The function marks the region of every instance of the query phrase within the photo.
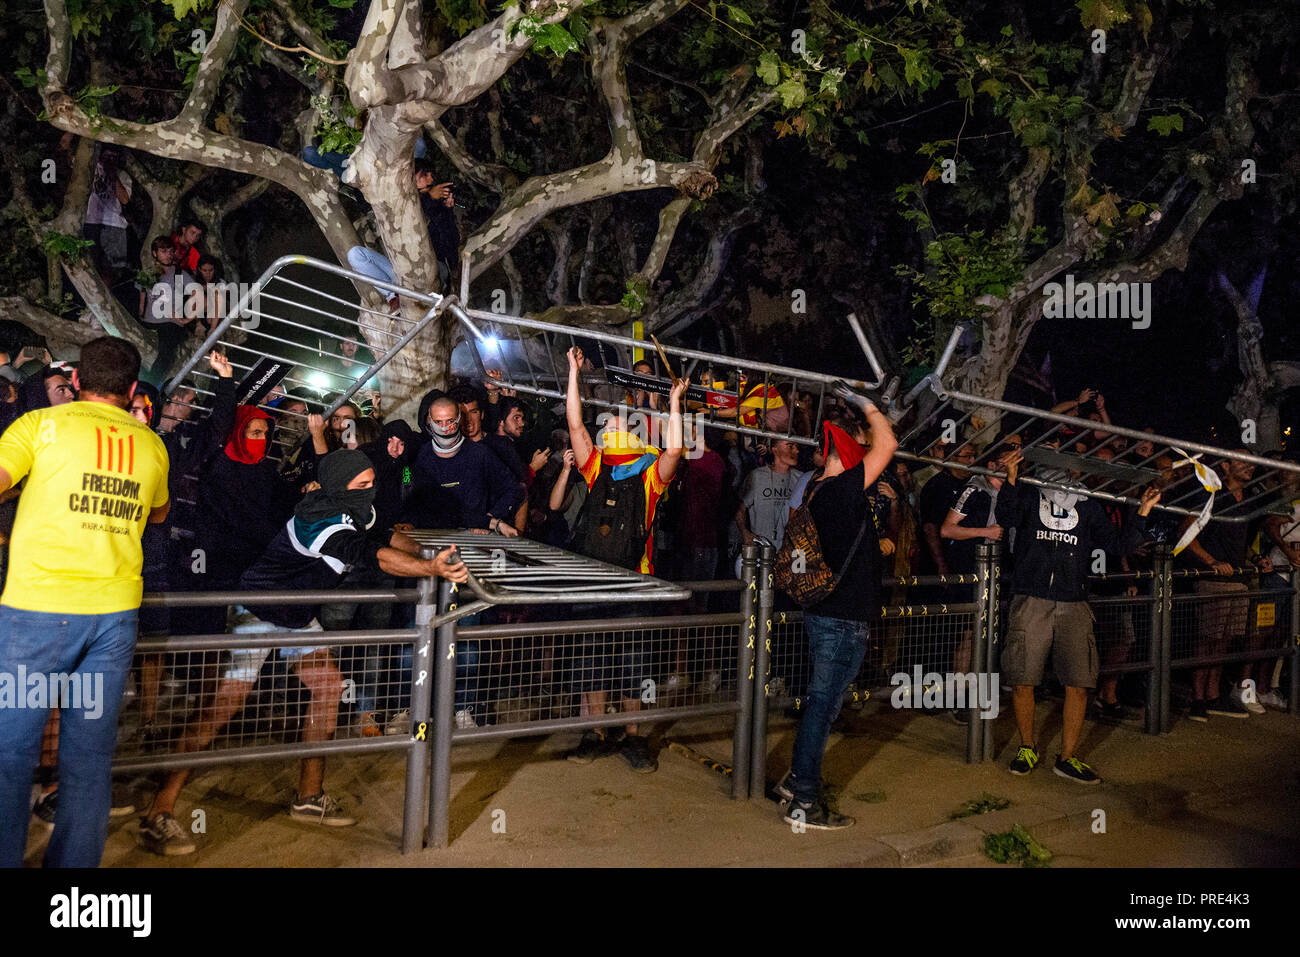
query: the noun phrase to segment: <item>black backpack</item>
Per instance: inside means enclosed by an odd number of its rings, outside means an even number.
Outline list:
[[[615,482],[610,467],[602,465],[577,518],[571,549],[581,555],[624,568],[637,569],[644,553],[648,530],[645,524],[646,499],[643,473]]]

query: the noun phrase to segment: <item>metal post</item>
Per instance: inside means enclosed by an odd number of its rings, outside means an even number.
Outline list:
[[[410,696],[411,730],[412,740],[408,749],[403,816],[402,853],[409,854],[420,849],[423,837],[422,826],[429,760],[429,719],[432,682],[432,645],[433,631],[430,625],[436,610],[435,579],[426,576],[417,582],[418,597],[415,613],[416,634],[413,657]],[[434,558],[435,550],[426,546],[419,551],[422,559]]]
[[[769,649],[764,647],[759,634],[758,619],[760,605],[759,594],[759,547],[749,544],[742,549],[742,576],[743,588],[740,607],[741,628],[746,644],[753,643],[755,648],[753,663],[755,678],[751,685],[753,700],[751,704],[751,731],[749,749],[749,775],[748,790],[750,798],[762,798],[765,790],[766,726],[766,690],[768,670],[770,666]]]
[[[1163,547],[1156,555],[1155,567],[1161,578],[1164,600],[1158,607],[1157,618],[1160,630],[1151,639],[1156,648],[1158,665],[1153,674],[1159,685],[1159,732],[1168,733],[1171,725],[1170,718],[1173,590],[1172,567],[1172,553]]]
[[[984,646],[984,669],[990,676],[990,695],[1000,695],[1001,678],[999,672],[994,669],[999,666],[996,648],[1000,635],[1001,544],[994,542],[991,546],[991,578],[989,604],[990,625],[986,642]],[[982,760],[991,761],[994,757],[993,718],[981,718],[982,734]],[[992,685],[996,682],[998,686],[995,691]]]
[[[1161,704],[1164,692],[1165,676],[1162,635],[1163,631],[1164,606],[1168,598],[1167,588],[1171,582],[1166,580],[1168,550],[1162,545],[1154,554],[1150,595],[1152,602],[1149,609],[1150,633],[1148,648],[1149,669],[1144,731],[1149,734],[1159,734],[1161,730]]]
[[[1290,604],[1291,654],[1291,670],[1288,703],[1288,712],[1292,715],[1296,715],[1300,693],[1300,569],[1292,568],[1290,582],[1292,591]]]
[[[448,843],[449,822],[451,737],[454,719],[455,659],[456,622],[452,621],[438,627],[434,644],[434,682],[431,724],[432,753],[431,757],[428,844],[435,848],[445,848]],[[457,604],[456,586],[448,580],[438,580],[438,614],[444,614],[455,609]]]
[[[742,566],[746,587],[741,594],[742,619],[737,645],[736,674],[739,709],[736,716],[733,738],[732,763],[732,789],[731,796],[733,800],[746,799],[750,796],[750,765],[752,753],[753,713],[755,705],[755,656],[757,627],[750,627],[751,615],[749,608],[753,604],[753,619],[756,625],[757,606],[750,597],[753,593],[749,587],[754,583],[756,569],[747,557]]]
[[[996,630],[997,601],[994,580],[997,558],[997,547],[995,543],[981,542],[977,547],[977,581],[975,587],[976,619],[972,637],[972,668],[978,680],[991,681],[992,677],[989,671],[989,647]],[[976,700],[967,702],[967,729],[966,762],[972,764],[983,760],[985,746],[985,720],[981,718],[977,695]]]

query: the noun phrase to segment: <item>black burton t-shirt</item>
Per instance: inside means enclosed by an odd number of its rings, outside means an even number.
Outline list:
[[[864,464],[860,464],[833,478],[814,483],[806,493],[812,496],[809,505],[821,544],[823,556],[833,571],[844,570],[835,589],[826,600],[805,610],[817,615],[855,621],[872,621],[881,617],[879,592],[881,569],[878,537],[873,513],[864,486]],[[844,565],[856,536],[865,521],[866,529],[848,567]]]

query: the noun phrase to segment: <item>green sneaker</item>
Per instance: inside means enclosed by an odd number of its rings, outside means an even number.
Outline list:
[[[1062,759],[1059,755],[1054,767],[1054,773],[1077,783],[1087,785],[1095,785],[1100,783],[1101,779],[1090,766],[1076,758]]]
[[[1010,772],[1017,775],[1024,775],[1030,773],[1036,766],[1039,761],[1039,753],[1031,747],[1021,746],[1009,767]]]

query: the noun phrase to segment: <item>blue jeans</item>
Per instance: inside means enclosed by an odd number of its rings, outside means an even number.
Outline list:
[[[794,796],[800,803],[816,801],[820,795],[822,761],[831,725],[840,712],[844,695],[860,669],[866,653],[870,623],[833,618],[805,613],[804,620],[812,668],[806,707],[795,741],[791,769],[795,777]]]
[[[476,715],[484,715],[490,702],[484,700],[483,686],[484,680],[480,675],[480,644],[478,640],[457,636],[455,643],[456,661],[454,695],[454,711],[469,710]],[[414,649],[408,645],[402,647],[396,658],[396,671],[395,710],[407,710],[410,706],[410,691],[413,674]],[[480,624],[482,616],[480,612],[457,620],[457,624],[464,627]],[[430,670],[429,680],[434,676]]]
[[[29,689],[32,675],[68,674],[95,692],[95,700],[83,699],[81,707],[64,707],[61,712],[59,742],[59,803],[54,830],[43,861],[46,867],[98,867],[107,836],[111,801],[111,763],[117,739],[117,719],[136,641],[138,610],[102,615],[84,615],[31,612],[0,605],[0,681],[17,682],[20,667],[25,669]],[[21,867],[29,825],[32,776],[39,760],[42,733],[49,711],[47,707],[0,707],[0,867]]]

